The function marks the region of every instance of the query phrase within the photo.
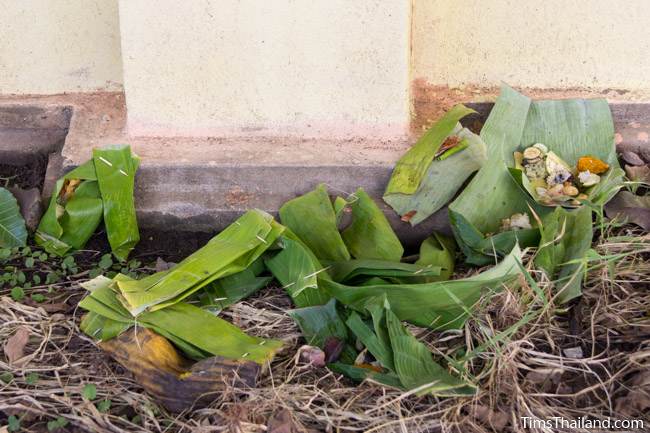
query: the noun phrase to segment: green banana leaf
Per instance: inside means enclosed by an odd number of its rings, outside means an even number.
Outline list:
[[[139,280],[125,281],[116,281],[112,288],[117,291],[119,300],[132,315],[136,316],[147,310],[154,311],[162,309],[178,302],[214,281],[243,271],[259,258],[263,252],[273,245],[284,230],[283,226],[274,221],[273,217],[265,212],[255,209],[247,212],[224,230],[213,238],[204,246],[167,271],[157,273]]]
[[[537,142],[543,143],[568,163],[574,165],[580,156],[593,155],[609,163],[611,168],[599,185],[590,192],[590,200],[597,204],[603,204],[613,196],[620,187],[623,174],[616,160],[613,137],[614,133],[610,111],[605,100],[583,100],[533,101],[505,85],[480,134],[488,149],[488,160],[476,174],[465,190],[449,206],[450,220],[454,234],[469,263],[481,265],[488,264],[507,253],[516,242],[524,247],[533,246],[538,243],[537,229],[533,229],[498,233],[502,220],[516,213],[527,213],[533,222],[532,210],[542,218],[553,210],[537,203],[534,199],[516,179],[521,178],[511,175],[510,169],[514,168],[514,152]]]
[[[350,342],[350,336],[347,328],[337,309],[336,300],[331,299],[328,303],[291,310],[287,312],[300,328],[307,344],[313,346],[326,350],[326,346],[329,339],[333,338],[345,344],[339,358],[340,362],[353,363],[358,353]]]
[[[521,260],[521,251],[517,245],[499,264],[484,272],[464,279],[418,284],[386,284],[354,287],[323,279],[318,284],[343,304],[363,313],[366,303],[372,298],[385,295],[393,311],[401,320],[408,321],[416,325],[436,329],[456,329],[462,326],[465,321],[472,312],[472,308],[486,291],[495,292],[500,290],[501,286],[517,277]]]
[[[133,156],[129,147],[125,146],[109,146],[99,149],[93,149],[93,159],[99,188],[103,204],[103,213],[107,236],[113,253],[120,261],[125,261],[131,251],[140,240],[133,195],[135,175],[139,164],[139,159]]]
[[[470,175],[479,169],[487,160],[487,149],[480,137],[460,125],[459,119],[475,111],[459,104],[448,112],[398,161],[383,198],[400,216],[411,215],[409,222],[413,225],[420,223],[448,203]],[[449,136],[457,136],[461,141],[458,147],[465,145],[465,149],[445,158],[433,159],[440,147]]]
[[[51,254],[64,255],[73,250],[82,249],[104,219],[107,234],[113,253],[119,260],[124,261],[139,239],[139,235],[133,198],[134,178],[139,162],[138,157],[132,154],[129,146],[112,146],[94,150],[92,159],[68,173],[57,181],[49,205],[40,222],[35,235],[36,242]]]
[[[457,246],[454,239],[439,233],[435,232],[431,236],[423,241],[420,247],[419,257],[415,264],[421,266],[425,266],[440,267],[440,272],[438,276],[422,276],[418,282],[429,282],[450,280],[455,267],[455,258]]]
[[[358,259],[375,259],[399,262],[404,252],[403,248],[385,216],[374,201],[367,194],[361,187],[347,200],[352,210],[352,222],[342,233],[342,237],[352,256]]]
[[[36,242],[48,252],[57,255],[64,255],[71,250],[82,248],[98,227],[102,219],[103,205],[99,190],[93,161],[90,160],[57,180],[49,205],[40,222],[35,235]],[[64,187],[73,181],[80,181],[71,194],[65,194]]]
[[[290,295],[295,305],[299,308],[325,304],[330,300],[330,296],[318,287],[318,275],[326,272],[311,251],[293,235],[289,234],[293,239],[284,235],[280,241],[282,250],[271,258],[266,259],[265,263],[268,269]]]
[[[269,276],[259,276],[256,272],[254,263],[250,267],[238,273],[216,280],[204,287],[201,291],[197,292],[197,297],[202,307],[215,314],[236,303],[250,296],[269,283],[273,277]],[[256,261],[261,262],[261,258]]]
[[[373,329],[356,313],[352,313],[346,322],[348,326],[362,343],[387,372],[382,372],[379,381],[397,379],[396,383],[400,389],[409,390],[418,389],[417,395],[432,394],[442,396],[472,395],[476,393],[476,387],[452,375],[440,365],[433,361],[431,353],[425,345],[417,340],[402,324],[400,320],[392,311],[390,305],[385,296],[369,299],[366,306],[372,317]],[[361,371],[351,371],[355,376],[360,375],[364,378]],[[368,377],[378,380],[372,373],[366,373]]]
[[[328,271],[334,281],[351,285],[356,285],[364,283],[368,279],[372,277],[378,277],[386,281],[397,283],[402,283],[418,281],[422,279],[435,278],[439,276],[441,272],[441,267],[433,263],[413,264],[371,259],[365,259],[363,260],[351,260],[343,262],[334,262],[328,265]]]
[[[581,284],[586,272],[586,263],[580,261],[591,247],[593,232],[591,211],[586,205],[578,209],[569,211],[559,207],[552,213],[546,216],[542,222],[540,247],[534,260],[535,264],[544,270],[551,280],[556,279],[557,299],[561,304],[581,295]]]
[[[0,247],[4,248],[8,248],[25,246],[27,237],[27,230],[16,199],[10,191],[4,188],[0,187]]]
[[[341,261],[350,259],[350,255],[337,228],[337,217],[325,185],[319,184],[316,189],[304,195],[286,202],[279,210],[280,219],[283,225],[287,227],[315,254],[318,259],[334,261]],[[338,201],[339,207],[342,202]]]
[[[198,307],[185,303],[178,303],[161,310],[143,313],[135,320],[121,304],[110,286],[116,281],[129,281],[128,277],[120,275],[114,280],[99,276],[88,287],[93,289],[78,305],[89,312],[89,317],[83,320],[81,330],[93,337],[113,337],[134,325],[143,326],[151,329],[166,337],[192,358],[200,359],[213,355],[222,356],[231,359],[245,359],[261,364],[271,360],[282,345],[280,341],[249,336],[235,326]]]

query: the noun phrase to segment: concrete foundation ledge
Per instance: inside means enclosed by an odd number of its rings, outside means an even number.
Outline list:
[[[92,94],[0,99],[0,138],[11,131],[25,127],[23,118],[10,114],[22,110],[27,113],[51,113],[53,123],[31,124],[34,135],[61,129],[59,121],[68,113],[69,128],[58,160],[51,164],[46,183],[51,183],[56,177],[89,159],[93,148],[110,144],[128,143],[143,160],[136,179],[135,197],[140,228],[172,231],[215,232],[225,227],[248,208],[259,208],[275,215],[283,203],[314,188],[318,183],[325,183],[332,195],[347,195],[362,186],[380,204],[403,242],[408,245],[415,244],[434,230],[448,231],[447,210],[443,209],[415,228],[404,222],[380,199],[397,160],[412,143],[413,139],[397,141],[358,140],[337,140],[266,137],[213,138],[153,137],[131,137],[126,133],[124,97],[121,93]],[[612,104],[619,146],[647,152],[650,129],[650,105],[637,103]],[[472,121],[484,119],[490,108],[489,104],[474,105],[479,113]],[[0,141],[0,153],[11,150],[6,141]]]

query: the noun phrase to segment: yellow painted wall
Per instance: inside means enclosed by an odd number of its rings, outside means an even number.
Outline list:
[[[433,85],[457,86],[467,84],[492,86],[504,81],[514,86],[560,88],[572,87],[650,89],[650,4],[647,0],[413,0],[413,54],[412,58],[413,78],[423,78]]]
[[[54,93],[120,89],[122,84],[122,68],[117,0],[0,0],[0,94],[50,94]]]

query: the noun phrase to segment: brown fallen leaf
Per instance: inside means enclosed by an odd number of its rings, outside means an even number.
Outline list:
[[[632,181],[637,182],[642,182],[650,184],[650,165],[646,165],[636,166],[626,165],[625,169],[627,177]]]
[[[5,343],[4,348],[4,352],[9,364],[19,365],[21,360],[25,355],[25,347],[29,339],[30,332],[27,327],[21,326],[16,331]]]
[[[294,420],[290,411],[286,409],[284,409],[277,412],[273,414],[273,416],[269,420],[267,426],[267,433],[304,433],[307,431]]]
[[[496,431],[503,431],[510,419],[507,413],[493,410],[486,406],[482,405],[472,405],[470,411],[472,416],[483,424],[492,427]]]
[[[160,272],[168,270],[174,266],[176,265],[176,263],[170,262],[168,262],[164,260],[160,257],[158,257],[156,261],[155,268],[155,272]]]
[[[59,199],[60,203],[65,204],[73,196],[76,189],[81,183],[81,179],[66,179],[62,188],[59,194]]]
[[[236,361],[217,356],[204,359],[195,363],[182,357],[167,339],[146,328],[134,327],[115,338],[99,343],[100,347],[107,352],[118,362],[133,374],[137,383],[171,412],[180,412],[188,409],[205,407],[224,391],[232,387],[255,387],[260,371],[260,365],[251,361]]]
[[[326,355],[324,351],[319,348],[315,346],[303,345],[298,349],[297,354],[297,360],[305,364],[313,366],[319,368],[325,367],[326,363],[325,361]]]
[[[323,350],[325,354],[325,364],[329,363],[336,362],[339,358],[345,346],[344,342],[335,337],[330,336],[326,340],[323,346]]]
[[[408,222],[416,215],[417,211],[415,210],[413,210],[406,213],[401,217],[401,221],[406,222]]]
[[[605,213],[609,219],[618,218],[637,225],[647,231],[650,231],[650,195],[642,196],[638,196],[628,191],[621,191],[611,200],[605,206]]]

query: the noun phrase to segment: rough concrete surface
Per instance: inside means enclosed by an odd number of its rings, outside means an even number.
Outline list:
[[[66,106],[71,110],[70,127],[62,152],[62,171],[69,170],[90,158],[93,147],[109,144],[128,143],[143,160],[137,176],[135,196],[139,221],[142,228],[213,232],[226,226],[246,209],[256,207],[275,214],[282,203],[312,189],[319,183],[327,183],[331,194],[345,195],[361,187],[378,200],[403,241],[413,244],[434,229],[448,230],[446,208],[412,230],[409,224],[400,221],[396,214],[380,200],[394,164],[419,134],[401,141],[357,140],[332,140],[249,137],[230,138],[136,137],[127,135],[124,96],[120,93],[100,93],[20,98],[0,98],[0,114],[9,107],[23,107],[28,111],[37,108],[47,111]],[[621,95],[611,103],[619,146],[648,149],[650,128],[650,105],[627,100]],[[432,122],[441,113],[440,106],[451,102],[490,101],[489,97],[475,98],[439,88],[436,93],[429,89],[437,108],[424,104],[430,111],[420,114]],[[477,105],[479,122],[490,105]],[[561,91],[545,91],[546,97],[562,97]],[[60,174],[47,170],[50,181]]]
[[[250,136],[287,135],[303,137],[391,137],[405,135],[409,120],[410,3],[405,0],[318,0],[306,1],[212,0],[181,2],[174,0],[120,0],[120,21],[124,68],[124,83],[129,109],[129,127],[135,135],[176,136]]]
[[[104,90],[120,90],[122,83],[122,65],[117,0],[67,0],[63,1],[45,0],[0,0],[0,94],[48,94]]]

